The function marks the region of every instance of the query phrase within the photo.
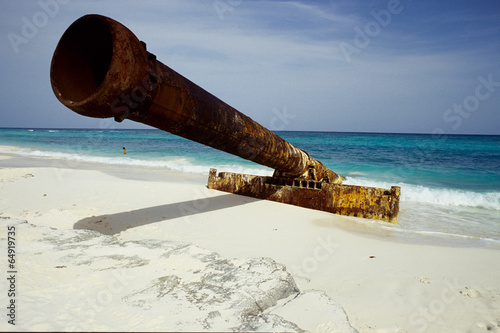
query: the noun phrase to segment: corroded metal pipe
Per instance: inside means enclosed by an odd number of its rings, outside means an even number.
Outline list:
[[[211,169],[209,175],[208,188],[242,195],[324,211],[336,214],[381,220],[397,224],[399,208],[400,187],[392,186],[390,190],[380,188],[350,185],[334,184],[309,180],[259,176],[224,172],[217,173],[217,169]]]
[[[190,81],[157,60],[155,56],[147,51],[145,43],[139,41],[131,31],[113,19],[98,15],[86,15],[73,23],[65,32],[58,44],[53,57],[50,71],[52,88],[56,96],[65,106],[82,115],[91,117],[102,118],[114,117],[118,121],[128,119],[146,124],[275,169],[275,176],[308,179],[330,183],[342,183],[341,177],[310,156],[304,151],[295,147],[275,134]]]

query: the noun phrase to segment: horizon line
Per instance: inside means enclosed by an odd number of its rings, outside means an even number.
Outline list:
[[[335,131],[313,130],[270,130],[277,133],[290,132],[297,132],[320,133],[327,133],[350,134],[374,134],[397,135],[427,135],[439,137],[440,136],[500,136],[500,134],[470,133],[454,133],[450,134],[446,133],[442,133],[438,134],[430,133],[402,132],[392,132],[362,131]],[[151,131],[151,130],[163,132],[175,135],[175,134],[159,129],[153,127],[149,128],[122,128],[118,129],[86,127],[56,127],[52,128],[44,127],[0,127],[0,130],[10,129],[29,130],[88,130],[111,131]]]

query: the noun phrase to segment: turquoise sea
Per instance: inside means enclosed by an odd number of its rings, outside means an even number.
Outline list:
[[[402,190],[399,223],[395,225],[369,220],[352,218],[352,225],[372,233],[381,233],[403,239],[414,238],[469,244],[500,244],[500,136],[432,135],[407,134],[347,133],[319,132],[276,132],[279,136],[305,151],[337,173],[345,177],[344,183],[388,188],[397,184]],[[10,153],[37,158],[52,158],[68,160],[67,167],[77,167],[79,162],[88,162],[149,168],[161,168],[191,173],[208,174],[209,169],[214,167],[221,171],[237,172],[271,176],[273,170],[229,154],[196,143],[159,130],[45,129],[0,129],[0,153]],[[126,147],[127,155],[123,154],[122,147]]]

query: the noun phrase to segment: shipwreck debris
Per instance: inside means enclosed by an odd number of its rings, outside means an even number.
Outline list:
[[[217,175],[215,170],[210,171],[208,188],[345,215],[376,219],[397,223],[400,187],[393,187],[389,190],[361,186],[341,185],[343,178],[312,157],[306,152],[294,146],[157,60],[156,56],[146,50],[146,44],[142,42],[127,28],[113,19],[99,15],[86,15],[74,22],[61,37],[53,56],[50,72],[52,89],[60,102],[75,112],[85,116],[100,118],[113,117],[118,123],[126,119],[146,124],[274,169],[273,177],[262,177],[224,172]]]

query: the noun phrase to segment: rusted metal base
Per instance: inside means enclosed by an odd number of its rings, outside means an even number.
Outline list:
[[[341,185],[309,180],[277,177],[267,177],[226,172],[217,173],[217,169],[211,169],[209,175],[208,188],[256,198],[280,202],[307,208],[319,210],[341,215],[353,216],[386,221],[392,223],[397,223],[397,219],[399,208],[400,187],[394,186],[389,190],[380,188],[348,185]]]

